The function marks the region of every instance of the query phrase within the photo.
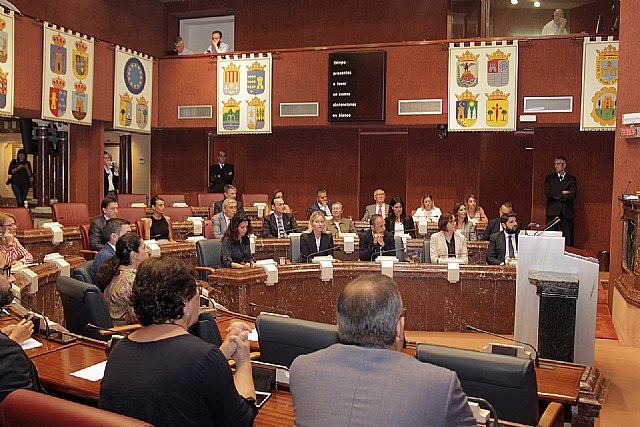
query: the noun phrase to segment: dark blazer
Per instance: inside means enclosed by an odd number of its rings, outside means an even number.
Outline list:
[[[303,233],[300,238],[300,253],[302,262],[310,262],[309,255],[318,253],[317,255],[320,256],[334,255],[334,243],[331,234],[327,233],[322,233],[320,241],[320,250],[317,249],[315,237],[313,233]]]
[[[498,232],[502,232],[502,227],[500,221],[500,217],[490,219],[485,230],[482,236],[482,240],[490,240],[491,235]],[[521,221],[517,220],[518,231],[523,229],[523,225]]]
[[[25,389],[40,392],[44,392],[40,384],[37,371],[34,365],[23,349],[18,344],[3,333],[0,333],[0,371],[2,374],[0,377],[0,404],[8,394],[17,389]]]
[[[253,261],[254,257],[251,253],[250,245],[242,243],[241,241],[237,242],[232,241],[230,238],[225,236],[222,240],[221,253],[221,265],[226,268],[231,268],[232,262],[239,263],[247,263]]]
[[[414,222],[412,216],[408,216],[402,221],[404,227],[405,233],[409,234],[412,238],[416,238]],[[385,226],[387,231],[394,233],[394,229],[395,225],[394,220],[390,217],[386,216],[385,219]]]
[[[101,265],[108,259],[115,255],[115,250],[110,245],[105,243],[102,249],[98,253],[93,260],[92,263],[90,272],[93,282],[96,283],[97,274]]]
[[[106,222],[104,215],[100,215],[91,221],[89,231],[90,249],[93,250],[100,251],[106,242],[107,240],[104,235],[103,232]]]
[[[384,236],[384,248],[382,248],[377,244],[374,245],[373,240],[373,233],[370,228],[359,235],[359,257],[361,261],[368,261],[375,260],[379,255],[382,250],[386,256],[395,256],[394,249],[395,251],[395,242],[393,234],[388,231],[385,231]]]
[[[276,220],[274,212],[264,219],[262,235],[263,238],[278,238],[278,229]],[[292,232],[300,232],[300,230],[297,223],[292,215],[284,212],[282,216],[283,220],[283,225],[287,233]]]
[[[507,245],[504,233],[502,231],[495,233],[493,233],[490,237],[487,253],[487,263],[491,265],[499,265],[503,263],[507,252]],[[514,234],[515,248],[517,251],[518,243],[518,233]]]
[[[218,213],[222,212],[222,205],[224,200],[221,200],[214,203],[214,215]],[[243,206],[240,200],[236,200],[237,202],[237,210],[238,212],[243,211]]]
[[[232,184],[234,179],[234,165],[226,162],[221,169],[219,163],[214,163],[216,164],[211,165],[209,173],[209,192],[217,192],[219,193],[224,192],[224,186],[228,184]]]
[[[308,216],[310,217],[313,212],[322,210],[320,209],[320,205],[319,204],[316,200],[308,209]],[[328,199],[327,203],[328,209],[329,207],[329,212],[331,212],[332,205],[332,201]]]
[[[560,216],[564,218],[575,218],[574,204],[573,203],[576,196],[577,188],[577,181],[575,176],[566,173],[562,182],[557,173],[553,173],[546,176],[545,181],[545,194],[547,198],[546,211],[545,215],[550,217],[555,216]],[[571,193],[567,195],[561,194],[563,190],[567,190]]]
[[[103,166],[104,178],[104,196],[105,198],[108,194],[109,188],[109,184],[108,180],[109,174],[105,171]],[[113,180],[114,190],[117,195],[118,190],[119,176],[113,175]],[[114,171],[114,166],[111,166],[112,175]]]

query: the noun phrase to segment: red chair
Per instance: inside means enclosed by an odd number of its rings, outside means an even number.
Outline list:
[[[265,203],[270,206],[269,198],[268,194],[255,193],[253,194],[242,194],[242,203],[244,207],[251,207],[255,202],[261,203]]]
[[[146,194],[118,194],[117,198],[118,202],[120,208],[125,207],[130,207],[134,203],[143,203],[148,206],[148,198]]]
[[[212,219],[215,214],[215,208],[214,206],[210,206],[209,209],[209,219]]]
[[[91,223],[87,205],[83,203],[53,203],[52,206],[53,220],[58,222],[64,226],[80,226]]]
[[[131,224],[135,224],[138,219],[143,218],[147,216],[145,208],[122,207],[118,207],[118,217],[124,219],[128,220]]]
[[[188,217],[194,216],[191,207],[166,207],[164,213],[166,215],[170,217],[174,221],[186,221]]]
[[[167,207],[171,207],[175,203],[186,203],[186,199],[184,194],[159,194],[158,196],[164,200],[165,202],[165,206]]]
[[[30,213],[28,209],[23,207],[15,207],[17,208],[9,207],[2,207],[0,210],[2,212],[13,215],[15,218],[16,224],[19,229],[33,229],[33,221]]]
[[[126,416],[87,406],[25,389],[18,389],[9,394],[0,405],[0,424],[4,427],[42,426],[55,427],[71,426],[80,427],[133,427],[152,426],[152,424]]]
[[[213,239],[213,232],[212,221],[210,220],[205,220],[203,223],[203,231],[202,235],[207,239]]]
[[[80,229],[82,244],[83,249],[80,250],[80,254],[88,261],[93,259],[98,252],[99,251],[91,250],[90,240],[89,237],[89,232],[90,224],[83,224],[79,227]]]
[[[224,193],[197,193],[197,206],[202,207],[207,207],[211,206],[216,202],[224,199]]]

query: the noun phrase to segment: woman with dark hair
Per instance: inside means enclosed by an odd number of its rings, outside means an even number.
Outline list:
[[[477,197],[473,194],[469,194],[467,197],[467,215],[470,221],[475,225],[480,224],[478,223],[486,224],[489,222],[482,207],[478,206],[478,202]]]
[[[8,174],[11,175],[7,184],[11,184],[12,190],[16,198],[17,206],[19,207],[23,207],[31,184],[30,180],[32,176],[32,168],[24,149],[18,149],[16,159],[12,159],[9,166]]]
[[[324,212],[320,211],[314,211],[311,215],[309,221],[309,229],[300,236],[300,253],[302,262],[309,262],[309,259],[312,254],[323,256],[334,255],[334,244],[332,235],[325,231],[325,221]]]
[[[226,340],[218,347],[188,333],[188,328],[197,322],[199,314],[199,295],[194,268],[177,258],[163,256],[146,260],[140,265],[133,287],[132,300],[133,310],[142,327],[121,340],[110,353],[100,388],[99,408],[145,421],[157,426],[251,426],[257,413],[248,339],[249,326],[240,322],[233,323],[228,330]],[[236,362],[234,376],[226,360],[231,358]]]
[[[135,233],[127,233],[119,238],[116,244],[115,255],[103,263],[97,273],[96,284],[103,292],[103,296],[106,302],[107,308],[112,319],[117,324],[128,324],[135,323],[136,319],[130,301],[133,283],[140,263],[149,257],[149,251],[141,237]]]
[[[153,210],[152,218],[145,218],[144,238],[147,240],[151,239],[160,240],[173,241],[173,235],[171,227],[171,217],[164,215],[165,205],[165,201],[161,197],[156,195],[157,196],[151,197],[150,206]]]
[[[251,222],[244,212],[237,212],[232,218],[222,240],[222,248],[221,259],[223,267],[240,269],[245,268],[250,268],[254,266],[254,259],[251,253],[249,237],[252,231]]]
[[[465,263],[468,262],[468,256],[466,238],[456,231],[456,219],[453,214],[446,212],[440,216],[438,223],[439,232],[433,234],[430,239],[430,257],[432,263],[444,263],[446,258],[457,258],[462,259]]]
[[[475,227],[472,221],[470,221],[467,214],[467,210],[466,206],[464,202],[457,202],[454,206],[453,215],[455,216],[457,224],[457,232],[463,235],[466,240],[478,240],[475,232]]]
[[[404,202],[401,197],[395,197],[391,199],[389,211],[385,221],[386,230],[392,233],[408,233],[412,238],[416,238],[414,223],[412,216],[407,216]]]

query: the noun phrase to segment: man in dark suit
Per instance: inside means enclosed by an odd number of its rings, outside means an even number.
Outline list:
[[[218,164],[211,165],[209,173],[209,192],[218,193],[223,192],[225,185],[233,183],[234,177],[234,164],[226,163],[227,157],[227,152],[221,149],[218,153]]]
[[[555,172],[546,176],[545,181],[545,194],[547,198],[546,211],[546,221],[548,225],[556,217],[560,217],[560,223],[556,226],[551,230],[561,230],[565,240],[565,244],[569,246],[574,246],[574,222],[575,214],[574,205],[577,189],[577,181],[575,176],[566,173],[566,158],[562,156],[558,156],[554,161]]]
[[[224,185],[224,191],[225,199],[218,201],[214,203],[214,215],[222,212],[222,207],[224,200],[231,198],[237,201],[237,211],[243,211],[242,203],[237,200],[237,188],[230,184]]]
[[[316,201],[308,208],[308,214],[310,217],[312,213],[316,211],[321,211],[326,216],[331,216],[332,201],[328,200],[327,191],[323,188],[319,188],[316,192]]]
[[[491,235],[498,232],[502,231],[501,222],[501,217],[506,214],[513,212],[513,207],[512,203],[507,201],[501,204],[499,211],[499,215],[497,217],[490,220],[489,221],[482,236],[482,240],[489,240]],[[518,225],[519,229],[522,229],[522,224],[518,220]]]
[[[286,238],[290,232],[301,232],[292,214],[284,213],[284,200],[278,196],[278,198],[272,197],[271,205],[272,213],[264,219],[262,238]]]
[[[370,219],[370,228],[359,235],[359,259],[362,261],[370,261],[374,260],[381,255],[394,256],[395,243],[393,233],[386,231],[385,222],[384,218],[378,214],[374,214]]]
[[[106,260],[115,255],[115,245],[120,237],[125,234],[131,232],[131,229],[129,221],[121,218],[112,218],[107,220],[104,229],[104,235],[107,236],[108,240],[100,250],[93,260],[90,273],[94,284],[96,282],[96,278],[100,267]]]
[[[434,426],[476,426],[475,421],[457,376],[454,372],[428,363],[423,363],[403,353],[404,331],[403,302],[394,279],[378,274],[361,276],[346,285],[339,294],[336,305],[336,313],[340,342],[310,354],[298,356],[291,365],[290,387],[294,406],[295,425],[303,426],[324,425]]]
[[[487,262],[491,265],[511,265],[517,258],[518,234],[518,227],[516,214],[512,212],[511,213],[502,215],[500,219],[502,231],[500,231],[491,235],[487,253]]]
[[[108,219],[117,217],[118,213],[118,204],[117,200],[109,196],[107,196],[102,200],[101,205],[102,214],[91,221],[89,230],[90,250],[100,251],[108,239],[108,236],[104,235],[103,230]]]

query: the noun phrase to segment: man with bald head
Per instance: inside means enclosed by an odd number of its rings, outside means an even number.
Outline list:
[[[290,372],[290,382],[296,426],[378,425],[391,426],[475,426],[476,424],[456,374],[449,370],[419,361],[401,351],[404,339],[404,310],[401,296],[396,284],[392,279],[380,274],[360,276],[345,286],[339,294],[336,305],[337,325],[340,343],[307,355],[301,355],[293,361]]]
[[[566,27],[567,23],[567,19],[565,18],[565,14],[563,9],[555,9],[553,15],[553,19],[544,26],[542,31],[542,35],[557,35],[568,34]]]

